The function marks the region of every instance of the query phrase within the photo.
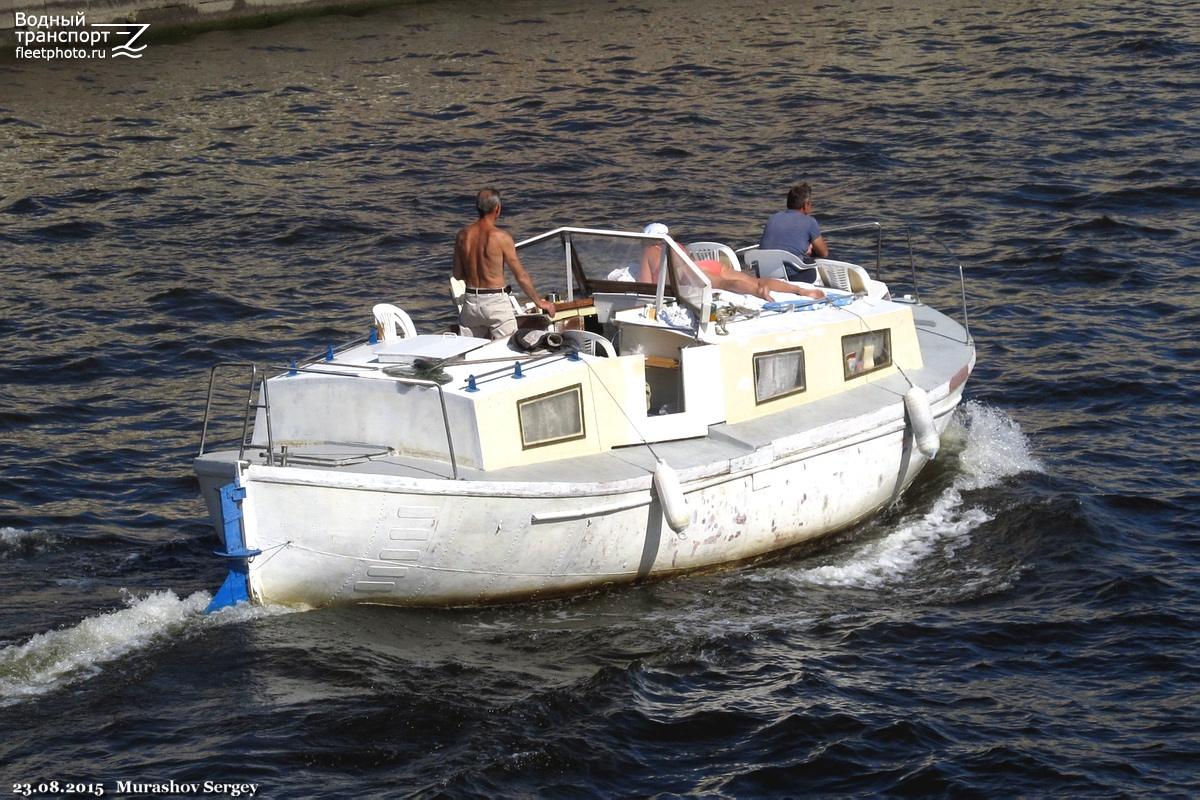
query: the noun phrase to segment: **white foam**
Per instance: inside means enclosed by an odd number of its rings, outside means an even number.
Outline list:
[[[942,439],[960,439],[961,449],[958,455],[960,472],[928,511],[916,518],[902,521],[886,536],[866,543],[840,563],[801,570],[792,577],[801,584],[876,589],[897,584],[934,553],[952,561],[956,550],[970,541],[970,533],[993,517],[980,508],[964,507],[963,492],[995,485],[1008,477],[1027,471],[1042,471],[1041,464],[1030,453],[1027,441],[1014,421],[1002,412],[971,401],[961,408],[955,424]]]
[[[15,550],[21,547],[28,541],[45,541],[49,539],[49,535],[46,531],[39,529],[23,530],[10,527],[0,528],[0,555],[6,551]]]
[[[30,696],[45,693],[60,685],[98,673],[100,665],[119,658],[184,625],[187,619],[203,611],[209,599],[200,592],[182,600],[170,592],[156,592],[143,599],[129,598],[129,608],[86,619],[74,627],[36,635],[27,643],[0,649],[0,705],[8,705]]]
[[[280,607],[242,605],[207,616],[204,612],[212,597],[201,591],[183,599],[169,591],[159,591],[142,598],[127,597],[128,608],[88,618],[73,627],[35,635],[26,644],[10,646],[0,650],[0,707],[7,706],[99,674],[104,665],[182,633],[192,626],[229,624],[294,611]]]
[[[953,550],[954,542],[965,544],[971,531],[992,518],[979,509],[963,509],[961,493],[952,488],[944,492],[931,509],[919,518],[903,524],[881,539],[867,543],[851,555],[847,561],[838,565],[827,565],[802,571],[796,578],[806,584],[874,589],[895,583],[937,550]]]
[[[1002,412],[972,400],[961,407],[958,417],[966,427],[967,442],[959,456],[962,472],[956,481],[956,486],[965,490],[981,488],[997,484],[1005,478],[1024,472],[1041,472],[1045,469],[1038,459],[1031,454],[1029,444],[1016,422]],[[947,432],[952,436],[961,433],[961,428]]]

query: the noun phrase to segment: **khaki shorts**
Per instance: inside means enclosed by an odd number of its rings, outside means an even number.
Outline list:
[[[479,295],[468,291],[464,297],[464,303],[459,317],[460,335],[483,338],[500,339],[510,336],[517,331],[517,323],[514,309],[507,293],[500,293]]]

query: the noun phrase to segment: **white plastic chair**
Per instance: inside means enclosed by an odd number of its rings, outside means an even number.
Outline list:
[[[590,331],[580,330],[564,330],[561,334],[565,340],[574,344],[580,353],[596,356],[598,348],[606,357],[616,357],[616,351],[611,342],[603,336]]]
[[[450,284],[452,298],[456,308],[456,313],[460,314],[464,303],[466,288],[465,281],[456,278],[452,276],[449,280]]]
[[[410,338],[416,336],[415,328],[408,314],[395,305],[383,303],[375,305],[372,309],[376,326],[380,333],[381,340],[385,342],[397,339]]]
[[[798,270],[812,269],[812,265],[806,265],[800,257],[788,251],[772,249],[760,249],[756,248],[744,251],[743,255],[747,268],[756,271],[759,278],[773,278],[785,281],[790,280],[785,269],[789,265]]]
[[[741,263],[736,254],[730,247],[716,242],[696,242],[686,246],[686,250],[693,261],[708,260],[719,261],[733,269],[741,271]]]
[[[865,270],[859,266],[843,262],[820,260],[817,265],[822,281],[825,286],[838,289],[850,293],[869,293],[869,278]]]

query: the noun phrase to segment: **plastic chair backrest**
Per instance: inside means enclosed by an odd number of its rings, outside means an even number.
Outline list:
[[[844,264],[832,263],[826,263],[820,266],[820,272],[822,276],[822,280],[825,286],[838,289],[842,291],[850,292],[850,281]]]
[[[817,265],[825,286],[851,293],[865,293],[869,291],[869,277],[864,269],[856,265],[840,262],[820,260]]]
[[[603,336],[590,331],[578,330],[566,330],[561,332],[564,339],[575,344],[579,352],[591,355],[597,355],[597,349],[601,350],[606,357],[616,357],[616,352],[611,342]]]
[[[466,289],[465,281],[456,278],[452,276],[449,280],[451,289],[451,295],[457,311],[460,314],[464,304]]]
[[[376,326],[380,333],[381,340],[386,342],[397,339],[410,338],[416,335],[415,327],[408,314],[395,305],[383,303],[375,305],[372,309]]]
[[[736,254],[730,247],[717,242],[695,242],[687,245],[685,249],[693,261],[708,260],[718,261],[733,269],[741,271],[741,263]]]
[[[785,281],[789,280],[785,266],[790,265],[799,270],[808,268],[800,257],[788,251],[773,249],[751,249],[744,252],[743,256],[748,269],[755,270],[759,278],[773,278]]]

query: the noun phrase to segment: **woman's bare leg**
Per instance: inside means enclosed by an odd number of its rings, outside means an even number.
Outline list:
[[[819,289],[802,287],[776,279],[758,279],[761,289],[759,296],[770,301],[770,292],[784,293],[801,295],[816,299],[825,298],[825,293]]]
[[[715,288],[738,292],[756,296],[767,301],[772,301],[771,292],[796,294],[818,299],[825,297],[824,292],[818,289],[810,289],[798,286],[776,279],[761,279],[745,273],[725,267],[718,278],[712,281]]]

